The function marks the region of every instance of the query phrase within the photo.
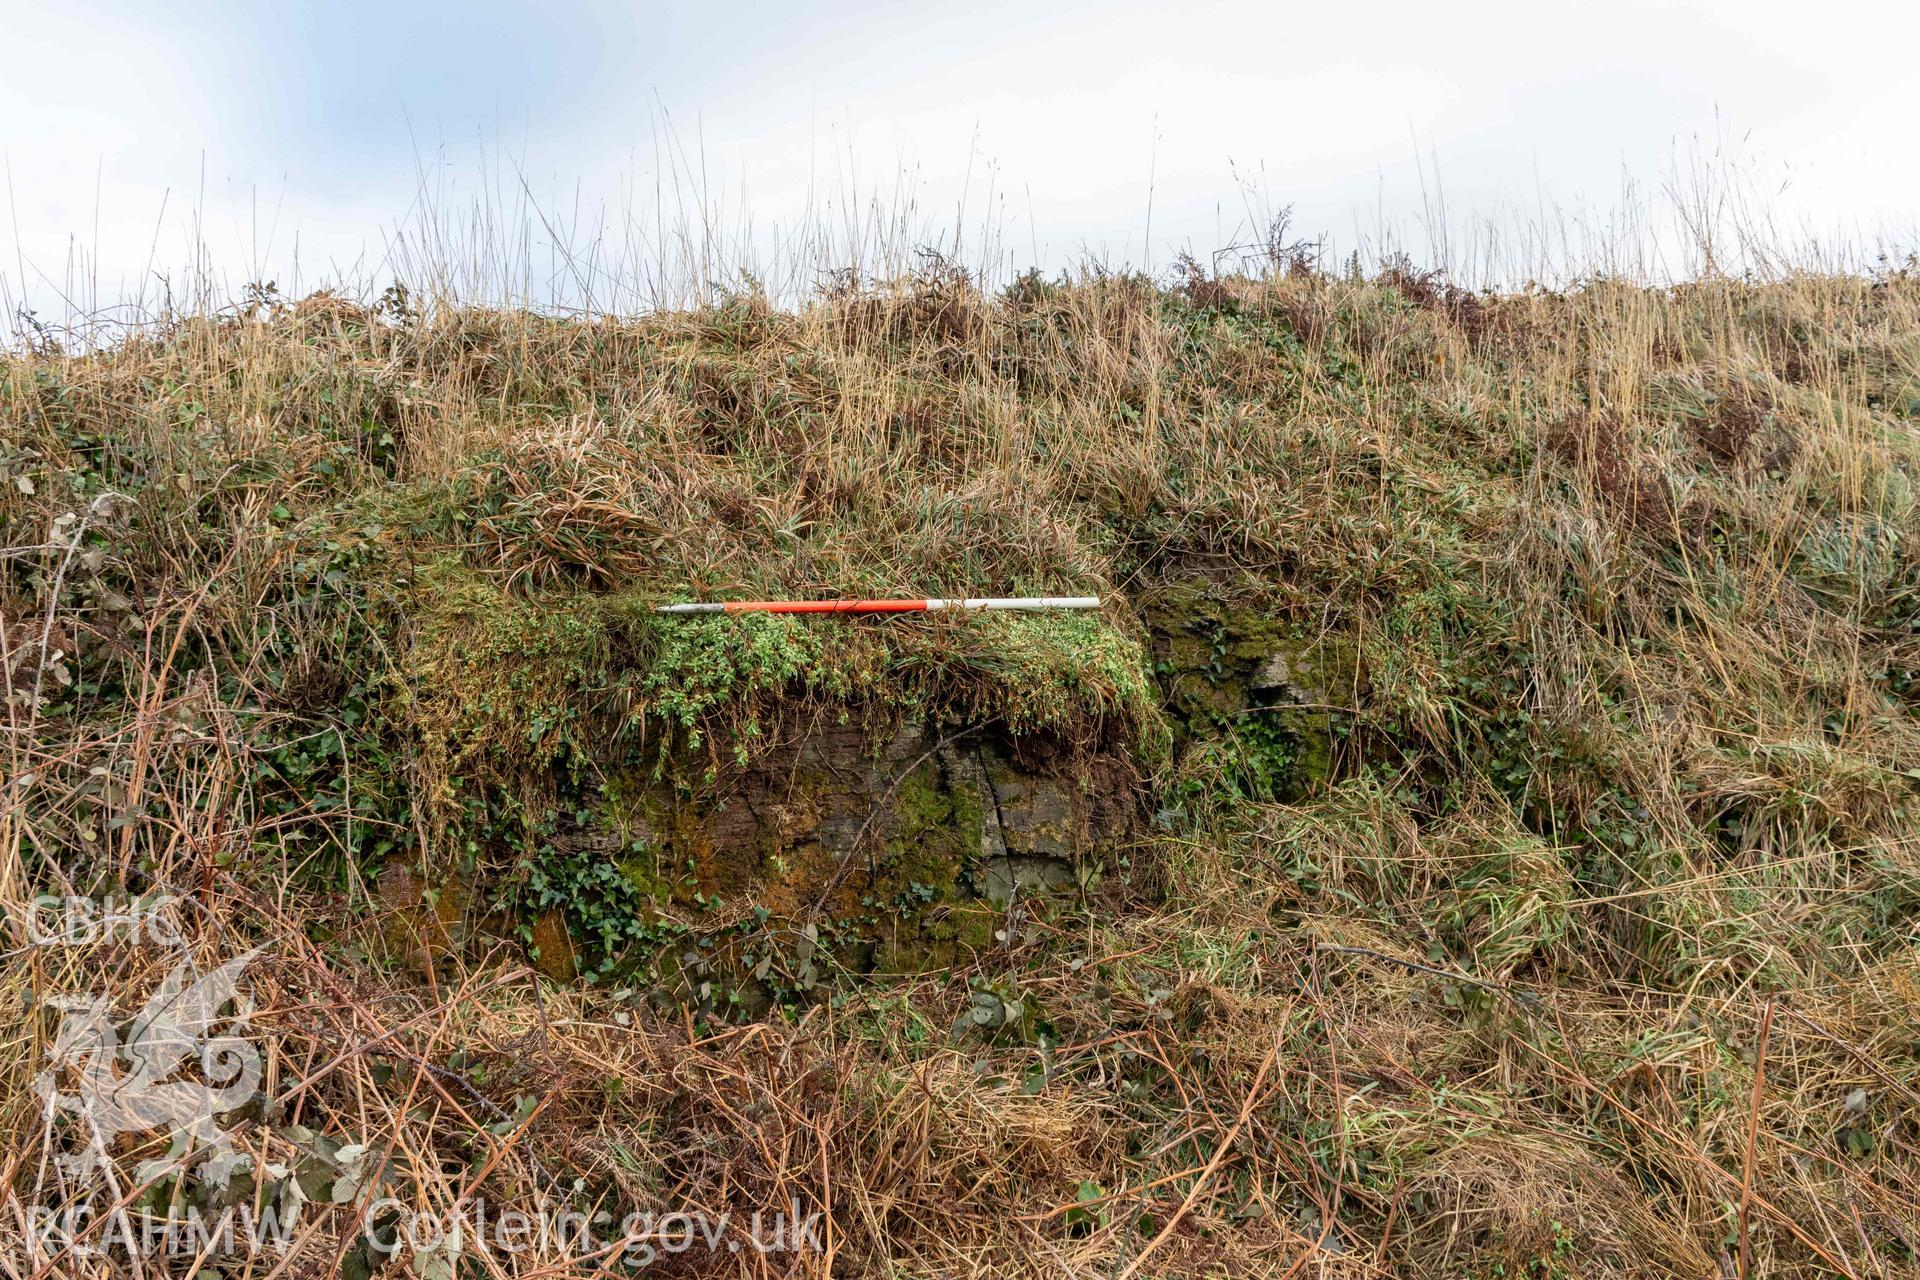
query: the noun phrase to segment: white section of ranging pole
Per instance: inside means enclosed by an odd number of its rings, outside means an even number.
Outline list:
[[[1031,610],[1092,609],[1101,607],[1101,599],[1096,596],[1081,597],[979,598],[951,599],[929,599],[926,603],[928,611],[958,609]]]

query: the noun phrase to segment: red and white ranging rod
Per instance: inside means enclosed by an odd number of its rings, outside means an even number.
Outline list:
[[[1080,597],[878,599],[814,601],[737,601],[672,604],[657,607],[656,612],[667,614],[693,614],[761,612],[774,613],[851,613],[862,614],[928,612],[960,609],[1013,610],[1028,611],[1100,608],[1101,602],[1098,596]]]

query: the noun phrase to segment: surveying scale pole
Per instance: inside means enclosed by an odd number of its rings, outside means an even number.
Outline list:
[[[759,612],[772,613],[842,613],[865,614],[930,612],[950,610],[1010,610],[1025,611],[1095,609],[1102,605],[1098,596],[1071,597],[880,599],[813,601],[737,601],[672,604],[657,607],[655,612],[675,615]]]

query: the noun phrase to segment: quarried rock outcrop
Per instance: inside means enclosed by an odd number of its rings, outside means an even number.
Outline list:
[[[585,824],[555,836],[555,851],[612,859],[662,907],[696,899],[749,905],[775,919],[836,921],[868,948],[867,962],[884,966],[951,962],[966,948],[988,945],[1008,904],[1032,895],[1073,890],[1097,863],[1136,833],[1141,806],[1135,765],[1121,754],[983,727],[954,729],[909,723],[878,742],[854,724],[829,724],[802,729],[760,748],[749,763],[714,766],[691,785],[656,779],[627,787],[612,782]]]

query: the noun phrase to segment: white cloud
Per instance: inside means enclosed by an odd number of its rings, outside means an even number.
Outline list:
[[[1786,216],[1863,239],[1912,231],[1920,193],[1908,130],[1920,114],[1919,13],[1843,0],[1809,11],[1782,4],[1455,5],[1373,0],[1339,6],[1144,4],[573,5],[542,10],[497,2],[287,7],[208,1],[167,7],[6,1],[7,75],[0,83],[11,205],[0,224],[0,301],[59,312],[153,294],[149,262],[182,278],[198,227],[227,286],[261,275],[307,288],[339,270],[378,275],[388,236],[414,204],[423,172],[443,211],[489,202],[507,224],[525,216],[522,176],[548,217],[573,225],[620,227],[702,187],[728,210],[726,238],[746,205],[762,240],[854,192],[912,201],[927,226],[992,220],[1007,260],[1057,267],[1087,249],[1113,261],[1164,263],[1184,245],[1202,252],[1246,229],[1237,174],[1297,208],[1297,227],[1334,232],[1344,246],[1394,226],[1415,245],[1441,194],[1453,236],[1482,216],[1524,225],[1574,208],[1601,225],[1628,172],[1652,186],[1697,139],[1773,180]],[[633,254],[660,252],[651,227]]]

